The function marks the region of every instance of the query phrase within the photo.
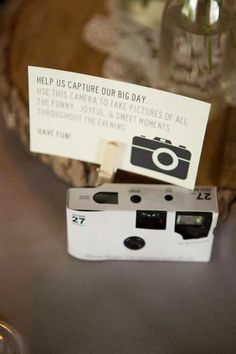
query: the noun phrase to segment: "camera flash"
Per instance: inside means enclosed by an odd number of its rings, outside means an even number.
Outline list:
[[[204,216],[194,215],[178,215],[176,221],[177,225],[194,225],[199,226],[203,225],[204,221]]]

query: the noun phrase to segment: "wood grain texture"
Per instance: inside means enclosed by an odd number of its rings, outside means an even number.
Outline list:
[[[11,38],[11,45],[9,55],[9,71],[11,82],[18,88],[20,93],[27,103],[28,97],[27,72],[28,65],[33,65],[96,75],[101,75],[101,67],[104,59],[103,55],[87,45],[82,38],[82,31],[86,23],[94,14],[105,12],[104,0],[95,1],[93,0],[65,0],[24,0],[15,19],[14,25]]]
[[[218,166],[221,173],[220,178],[220,184],[219,182],[220,187],[225,188],[235,189],[236,191],[236,108],[231,108],[229,115],[228,125],[227,127],[225,139],[225,147],[223,153],[224,153],[222,166]]]
[[[213,102],[211,109],[210,116],[207,127],[201,156],[197,180],[197,185],[213,185],[220,186],[221,180],[221,168],[223,163],[226,133],[228,124],[229,116],[229,107],[221,103]]]

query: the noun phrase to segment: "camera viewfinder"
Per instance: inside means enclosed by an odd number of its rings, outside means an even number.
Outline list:
[[[166,221],[167,213],[166,211],[148,210],[137,210],[136,213],[136,228],[151,229],[163,230],[166,229]]]

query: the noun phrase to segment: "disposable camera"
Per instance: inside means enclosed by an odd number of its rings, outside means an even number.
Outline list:
[[[191,152],[181,145],[177,146],[172,145],[171,141],[162,138],[156,137],[153,139],[149,139],[143,136],[135,136],[132,141],[131,162],[133,165],[152,170],[181,179],[186,179],[187,177],[191,156]]]
[[[213,240],[213,233],[216,226],[218,216],[217,197],[216,187],[199,187],[192,191],[181,187],[166,185],[105,184],[96,188],[72,188],[68,190],[67,199],[67,220],[68,250],[69,254],[77,258],[87,260],[157,260],[180,261],[193,261],[206,262],[210,260]]]

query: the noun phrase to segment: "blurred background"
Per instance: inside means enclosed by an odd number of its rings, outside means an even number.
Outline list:
[[[0,186],[0,225],[0,354],[6,343],[19,343],[18,348],[6,353],[23,353],[21,340],[13,328],[10,336],[2,320],[7,321],[18,330],[31,354],[120,353],[220,353],[236,353],[235,328],[235,264],[236,260],[235,223],[235,203],[230,215],[230,208],[235,200],[236,178],[236,109],[235,0],[4,0],[0,0]],[[219,186],[221,220],[228,222],[218,225],[211,264],[153,262],[134,262],[92,263],[75,260],[66,253],[65,196],[68,186],[94,185],[97,166],[61,157],[29,154],[29,134],[27,66],[32,65],[65,70],[110,78],[166,90],[210,102],[212,106],[201,158],[197,184]],[[114,182],[157,182],[147,178],[118,170]]]
[[[2,23],[1,38],[0,94],[2,111],[7,127],[14,130],[27,148],[29,139],[28,118],[28,101],[27,66],[32,65],[55,68],[130,82],[174,92],[210,102],[212,107],[201,159],[197,184],[216,185],[222,188],[234,189],[236,185],[235,134],[235,111],[233,107],[236,101],[235,24],[235,3],[231,0],[104,0],[99,1],[91,0],[64,1],[50,0],[1,0]],[[56,175],[72,185],[80,186],[86,184],[93,185],[96,175],[96,166],[62,158],[41,155],[40,159],[51,167]],[[148,179],[118,171],[116,181],[132,181],[139,182]]]

